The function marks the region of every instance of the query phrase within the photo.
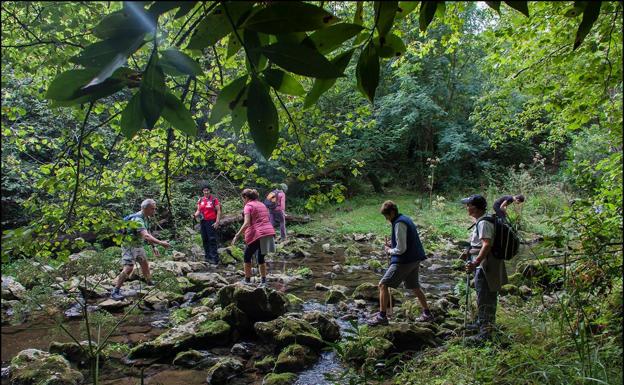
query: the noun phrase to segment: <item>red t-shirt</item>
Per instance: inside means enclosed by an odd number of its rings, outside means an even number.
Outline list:
[[[197,205],[199,211],[203,216],[203,220],[216,220],[217,215],[216,206],[220,206],[219,200],[211,195],[207,198],[205,197],[201,197],[198,202]]]

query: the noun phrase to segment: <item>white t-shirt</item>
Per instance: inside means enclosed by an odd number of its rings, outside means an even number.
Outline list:
[[[478,218],[476,222],[479,224],[475,226],[471,235],[470,242],[472,248],[480,248],[482,245],[482,239],[488,239],[493,240],[495,231],[494,224],[486,220],[482,220],[485,216],[485,214]]]

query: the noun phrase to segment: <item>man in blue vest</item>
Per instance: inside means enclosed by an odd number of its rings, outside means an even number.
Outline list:
[[[416,320],[420,322],[429,322],[433,320],[433,316],[429,309],[425,296],[419,285],[419,270],[420,262],[426,259],[426,255],[418,234],[416,226],[410,218],[399,213],[397,205],[391,201],[385,201],[382,206],[380,212],[392,224],[391,243],[384,246],[385,252],[391,256],[390,265],[379,283],[380,301],[380,311],[368,322],[370,326],[387,325],[388,320],[386,311],[390,301],[389,287],[396,288],[403,282],[406,289],[412,289],[423,310],[423,314]]]

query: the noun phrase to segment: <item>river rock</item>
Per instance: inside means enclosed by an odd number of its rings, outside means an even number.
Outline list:
[[[231,350],[230,351],[233,355],[238,356],[245,358],[249,358],[253,355],[253,351],[254,345],[250,343],[246,343],[245,342],[241,343],[238,343],[232,346]]]
[[[272,371],[273,368],[275,364],[275,357],[271,355],[265,355],[267,356],[263,356],[261,360],[257,361],[254,362],[254,368],[261,372],[261,373],[265,373],[271,371]]]
[[[318,311],[313,311],[311,312],[306,312],[303,317],[305,321],[309,322],[310,324],[318,330],[321,336],[325,341],[334,342],[340,339],[340,329],[338,324],[335,320],[331,318],[325,313]]]
[[[510,284],[506,284],[502,286],[499,292],[500,296],[513,295],[518,295],[519,293],[519,289],[516,285]]]
[[[48,351],[52,354],[59,354],[61,355],[71,362],[77,363],[83,365],[87,362],[87,352],[89,348],[89,341],[82,341],[79,345],[74,342],[70,342],[64,343],[60,342],[52,341],[49,346]],[[94,348],[96,347],[94,344]]]
[[[23,285],[22,285],[11,276],[1,276],[1,300],[19,300],[23,299],[26,293],[26,290]]]
[[[127,306],[131,304],[130,300],[124,299],[119,301],[115,300],[109,298],[99,303],[98,305],[100,308],[110,312],[118,312],[120,311]]]
[[[349,340],[344,343],[343,348],[343,356],[346,361],[361,363],[370,358],[379,359],[386,359],[394,349],[394,345],[386,339],[381,337],[372,337],[368,339],[366,344],[362,344],[362,342],[355,340]]]
[[[326,243],[322,245],[322,251],[328,254],[332,254],[334,253],[331,249],[331,245],[328,243]]]
[[[148,307],[154,310],[165,310],[174,302],[181,302],[184,300],[184,296],[181,294],[168,291],[163,291],[156,289],[149,292],[143,299]]]
[[[316,357],[308,347],[297,344],[291,344],[280,352],[276,361],[274,371],[278,373],[283,372],[296,372],[302,370],[309,364],[315,361]]]
[[[72,369],[68,361],[60,355],[56,354],[51,354],[47,352],[35,349],[28,349],[22,351],[11,360],[10,373],[10,383],[15,385],[26,384],[75,385],[82,383],[84,379],[82,374],[78,371]]]
[[[325,303],[332,304],[338,303],[338,302],[347,300],[347,297],[342,291],[330,290],[325,297]]]
[[[433,332],[431,329],[418,326],[408,323],[401,322],[403,323],[392,323],[386,326],[381,326],[371,329],[370,334],[371,336],[384,338],[392,343],[397,351],[401,352],[409,350],[420,350],[427,346],[434,347],[438,345]]]
[[[218,358],[214,357],[210,353],[203,351],[199,351],[191,349],[191,350],[186,351],[178,353],[173,360],[172,365],[176,366],[188,368],[206,368],[212,366],[218,362]]]
[[[192,271],[191,267],[188,262],[178,261],[171,261],[159,261],[151,263],[151,267],[153,271],[165,271],[173,274],[179,276],[186,274]]]
[[[527,285],[523,285],[519,287],[519,291],[520,295],[526,298],[526,297],[530,297],[533,293],[531,287],[530,289]]]
[[[329,287],[324,285],[321,283],[316,283],[315,286],[315,290],[324,291],[329,291],[330,289]]]
[[[287,373],[270,373],[264,377],[262,385],[291,385],[295,383],[298,377],[296,373],[291,373],[285,372]]]
[[[366,282],[356,287],[352,295],[353,299],[363,299],[371,301],[378,301],[379,297],[379,290],[378,286],[372,283]]]
[[[337,264],[332,267],[332,269],[333,273],[338,274],[342,273],[343,271],[343,267],[341,265]]]
[[[257,335],[266,342],[276,344],[279,349],[295,343],[307,346],[315,350],[320,349],[323,345],[323,340],[318,330],[312,326],[309,322],[299,318],[289,317],[282,316],[274,320],[266,322],[257,322],[253,325]]]
[[[200,291],[205,288],[210,287],[217,289],[219,289],[229,284],[229,282],[218,273],[206,272],[194,272],[187,274],[187,277],[194,286],[195,291]]]
[[[274,319],[285,313],[286,307],[288,301],[286,297],[281,293],[271,289],[259,288],[252,288],[245,285],[236,284],[223,287],[218,291],[216,303],[224,307],[232,303],[246,314],[252,322],[273,320]]]
[[[187,259],[187,258],[186,254],[176,250],[175,249],[172,253],[172,260],[177,261],[186,261]]]
[[[243,368],[243,364],[238,360],[234,358],[230,357],[220,358],[219,361],[208,370],[206,381],[208,384],[215,385],[228,384],[230,380],[239,374]]]
[[[242,335],[247,336],[252,335],[254,330],[253,325],[246,313],[239,309],[236,305],[232,303],[227,306],[221,310],[213,314],[213,317],[217,317],[222,320],[226,322],[236,331]]]
[[[186,349],[198,347],[204,349],[213,347],[226,345],[230,342],[231,327],[227,322],[220,320],[213,320],[207,319],[203,314],[186,323],[169,330],[159,336],[154,340],[142,343],[132,349],[127,356],[131,359],[150,357],[172,356],[177,353]]]

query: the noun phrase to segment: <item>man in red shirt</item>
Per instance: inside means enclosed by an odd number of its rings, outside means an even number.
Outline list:
[[[217,235],[216,230],[219,226],[221,214],[221,207],[218,199],[211,194],[211,187],[207,185],[202,188],[203,196],[197,201],[197,209],[193,216],[200,218],[201,235],[205,252],[205,261],[215,265],[219,263],[219,259],[217,251]]]

